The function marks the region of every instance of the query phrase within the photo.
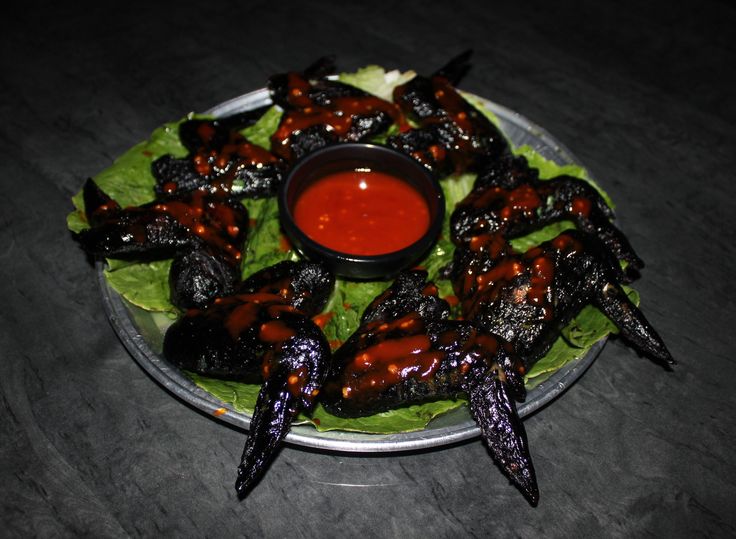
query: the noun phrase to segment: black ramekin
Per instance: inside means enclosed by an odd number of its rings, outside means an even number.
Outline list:
[[[400,271],[415,264],[427,255],[439,236],[445,212],[445,202],[441,187],[425,168],[409,156],[380,145],[360,143],[343,143],[326,147],[308,154],[291,169],[282,186],[279,195],[280,220],[284,231],[294,247],[304,256],[314,261],[321,261],[338,276],[361,280],[375,280],[392,278]],[[425,199],[429,210],[430,224],[424,235],[415,242],[400,250],[384,254],[367,256],[355,255],[336,251],[318,243],[307,236],[295,223],[293,212],[296,201],[307,186],[326,175],[342,171],[356,170],[360,168],[367,168],[389,174],[404,181],[415,188]]]

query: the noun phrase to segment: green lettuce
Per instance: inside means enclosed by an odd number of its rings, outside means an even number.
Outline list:
[[[104,272],[106,280],[114,290],[132,304],[152,312],[162,312],[177,314],[178,310],[172,305],[169,299],[169,288],[168,277],[171,264],[171,260],[154,261],[149,263],[133,263],[110,259]]]
[[[243,274],[244,278],[264,268],[285,260],[296,259],[296,255],[286,241],[280,230],[278,202],[276,198],[268,198],[243,201],[249,213],[251,224],[244,253]]]
[[[392,101],[394,88],[409,81],[417,74],[412,71],[402,72],[395,70],[387,72],[381,66],[371,65],[360,69],[353,73],[342,73],[338,76],[340,81],[350,85],[354,86],[388,101]]]
[[[171,154],[177,157],[183,157],[188,153],[178,137],[178,126],[184,119],[165,124],[154,131],[148,140],[143,141],[134,146],[114,161],[113,165],[104,170],[92,178],[99,187],[122,207],[142,205],[154,199],[154,187],[156,182],[151,170],[151,163],[163,155]],[[75,210],[67,216],[67,226],[73,232],[79,232],[89,226],[84,215],[84,202],[81,190],[72,199]]]
[[[255,124],[241,130],[241,134],[252,143],[261,146],[270,151],[271,147],[270,137],[276,131],[283,113],[278,107],[272,105]]]
[[[177,135],[179,123],[184,120],[169,123],[154,131],[149,139],[136,145],[94,178],[100,187],[123,206],[141,204],[152,200],[155,181],[151,173],[151,161],[165,154],[184,156],[186,152]],[[176,316],[177,310],[170,302],[168,287],[169,260],[143,264],[109,260],[105,276],[111,287],[132,304],[166,317],[153,323],[154,330],[165,331],[166,320]],[[438,401],[406,407],[360,419],[343,419],[331,415],[318,405],[311,417],[301,417],[299,421],[310,422],[319,430],[341,430],[374,433],[392,433],[422,430],[434,417],[464,405],[465,400],[459,399]],[[617,328],[599,311],[589,306],[582,310],[554,344],[549,353],[532,367],[524,379],[530,388],[569,362],[583,356],[593,344]],[[299,258],[282,236],[278,218],[278,205],[275,198],[243,201],[249,212],[252,224],[245,249],[243,277],[280,261]],[[390,281],[355,282],[339,278],[323,314],[325,336],[334,347],[343,342],[358,328],[363,309],[389,285]],[[452,259],[454,248],[449,238],[449,217],[456,204],[472,190],[475,174],[461,174],[440,181],[446,200],[446,216],[441,235],[433,250],[419,265],[428,271],[429,278],[437,283],[442,297],[453,296],[450,282],[441,278],[441,271]],[[186,373],[197,385],[237,411],[252,414],[259,387]],[[386,72],[378,66],[369,66],[354,73],[340,75],[340,80],[390,100],[393,88],[414,76],[413,72]],[[513,151],[525,156],[543,179],[565,174],[585,179],[595,185],[583,168],[575,165],[560,165],[541,156],[530,147],[522,146]],[[251,142],[270,149],[270,135],[275,131],[282,113],[277,107],[271,107],[257,123],[241,131]],[[574,225],[569,222],[561,222],[511,242],[519,252],[556,236],[559,232]],[[73,199],[75,210],[66,218],[70,230],[77,232],[87,227],[81,191]],[[498,121],[479,99],[465,94],[470,101],[493,121]],[[596,185],[609,203],[611,199]],[[636,300],[633,291],[628,292]]]

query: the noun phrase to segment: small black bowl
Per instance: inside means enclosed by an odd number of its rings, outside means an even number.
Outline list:
[[[294,166],[283,183],[279,196],[280,219],[284,231],[294,247],[303,255],[313,261],[321,261],[338,276],[361,280],[389,279],[402,270],[411,266],[427,255],[439,236],[445,212],[445,202],[441,187],[425,168],[411,158],[392,149],[380,145],[359,143],[343,143],[323,148],[307,155]],[[344,171],[350,171],[365,168],[391,175],[404,181],[418,191],[425,199],[429,212],[429,227],[418,240],[404,248],[390,253],[375,255],[356,255],[337,251],[320,244],[306,235],[295,223],[293,211],[297,200],[308,186],[326,175]]]

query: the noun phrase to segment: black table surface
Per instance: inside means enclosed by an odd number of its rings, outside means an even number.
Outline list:
[[[0,68],[0,129],[2,161],[0,358],[0,536],[292,536],[445,537],[468,536],[733,536],[736,532],[736,463],[734,325],[736,114],[733,86],[735,8],[728,2],[479,2],[180,2],[18,4],[4,14]],[[232,485],[246,433],[215,420],[174,398],[134,361],[107,321],[93,268],[66,228],[65,217],[81,184],[161,124],[263,86],[271,74],[305,67],[319,56],[335,53],[339,69],[349,71],[369,64],[428,73],[465,48],[474,48],[473,66],[459,86],[522,113],[554,135],[582,161],[614,199],[620,225],[647,264],[635,286],[641,294],[643,310],[680,364],[669,373],[613,338],[585,375],[557,400],[525,421],[541,492],[539,506],[532,508],[499,472],[480,439],[434,450],[396,454],[354,455],[285,447],[260,483],[243,502],[237,499]]]

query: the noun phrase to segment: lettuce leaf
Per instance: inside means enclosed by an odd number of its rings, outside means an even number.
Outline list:
[[[249,213],[251,224],[244,253],[243,274],[244,278],[264,268],[285,260],[296,259],[296,254],[286,240],[280,229],[278,203],[276,198],[243,200]]]
[[[185,119],[166,124],[153,132],[149,140],[139,143],[94,178],[101,188],[124,206],[141,204],[152,200],[155,181],[149,169],[153,160],[165,154],[184,156],[186,152],[178,137],[178,125]],[[169,301],[168,280],[169,260],[144,264],[109,260],[105,276],[111,287],[132,304],[170,319],[178,312]],[[423,429],[435,417],[465,404],[463,399],[438,401],[406,407],[360,419],[343,419],[331,415],[318,405],[311,417],[300,417],[301,421],[311,422],[318,430],[341,430],[374,433],[396,433]],[[590,306],[583,309],[557,340],[548,354],[533,366],[524,378],[530,389],[570,361],[583,356],[592,344],[617,329],[600,311]],[[250,214],[251,226],[245,251],[244,277],[279,261],[299,258],[284,239],[279,225],[277,200],[273,199],[243,200]],[[325,335],[334,348],[347,339],[358,327],[363,309],[389,285],[389,281],[355,282],[339,279],[322,317]],[[447,208],[442,234],[434,249],[420,264],[437,284],[443,297],[453,295],[451,283],[440,278],[442,269],[452,260],[454,248],[449,238],[449,217],[457,202],[463,199],[472,188],[475,174],[462,174],[441,180]],[[252,414],[260,386],[216,379],[186,373],[197,385],[237,411]],[[414,72],[387,72],[379,66],[369,66],[351,74],[342,73],[339,80],[390,100],[393,88],[415,76]],[[610,199],[591,179],[585,169],[576,165],[559,165],[546,159],[527,145],[514,149],[515,153],[526,156],[531,166],[539,169],[541,178],[550,178],[562,174],[583,178],[596,186],[610,205]],[[282,112],[272,106],[256,124],[241,131],[251,141],[270,150],[270,137],[278,125]],[[563,230],[575,226],[570,222],[561,222],[511,242],[519,252],[553,237]],[[76,233],[87,226],[81,192],[72,199],[76,210],[67,217],[68,228]],[[497,124],[497,118],[475,96],[464,94],[467,99]],[[151,323],[163,333],[166,321]],[[636,298],[635,292],[629,290],[630,297]]]
[[[178,310],[170,303],[170,297],[168,277],[171,264],[171,260],[164,260],[147,263],[129,263],[110,259],[104,274],[107,281],[114,290],[132,304],[152,312],[162,312],[177,314]]]
[[[376,434],[390,434],[423,430],[431,420],[457,407],[463,403],[447,400],[404,407],[367,417],[347,419],[334,416],[325,411],[318,403],[310,417],[300,413],[293,424],[311,424],[320,432],[335,430]],[[252,416],[260,385],[248,385],[220,379],[209,378],[190,372],[185,372],[195,384],[221,401],[230,405],[234,411]]]
[[[439,400],[418,405],[412,405],[394,409],[374,415],[364,417],[347,419],[334,416],[325,411],[321,405],[317,405],[311,417],[306,419],[320,432],[335,430],[376,434],[391,434],[424,430],[431,420],[463,405],[463,401]]]
[[[546,355],[533,365],[525,377],[525,384],[528,390],[536,386],[549,375],[555,372],[569,362],[581,358],[587,353],[591,346],[610,333],[618,333],[618,329],[599,309],[589,305],[582,309],[567,327],[562,330],[561,335],[555,342]],[[635,290],[623,286],[630,300],[635,304],[639,305],[639,297]]]
[[[171,154],[177,157],[183,157],[188,153],[178,137],[178,126],[185,118],[175,122],[170,122],[154,130],[149,139],[138,143],[114,161],[112,165],[92,178],[100,188],[123,207],[140,205],[154,200],[155,179],[151,171],[151,163],[162,155]],[[84,215],[84,204],[81,190],[71,199],[76,209],[67,216],[67,226],[73,232],[79,232],[89,226]]]
[[[556,176],[566,175],[583,179],[592,185],[599,193],[603,198],[609,207],[614,208],[614,203],[610,197],[597,183],[589,174],[586,169],[578,165],[572,164],[560,165],[550,160],[546,159],[537,152],[530,145],[523,145],[514,149],[515,155],[523,155],[527,160],[531,167],[538,169],[540,179],[550,179]]]
[[[241,134],[252,143],[260,146],[270,151],[271,147],[270,137],[276,130],[280,121],[283,112],[276,106],[271,106],[256,123],[242,130]]]
[[[381,66],[371,65],[362,68],[353,73],[340,73],[339,80],[344,83],[356,87],[381,98],[388,101],[392,101],[394,88],[409,81],[417,75],[414,71],[408,71],[403,73],[397,70],[386,72]]]
[[[260,386],[256,384],[246,384],[225,380],[205,377],[193,372],[188,371],[184,371],[187,376],[197,385],[221,401],[230,404],[235,411],[248,414],[252,416],[257,397],[260,390]]]
[[[335,289],[324,312],[329,314],[329,319],[323,330],[329,342],[335,348],[344,342],[358,328],[363,311],[372,300],[386,289],[392,283],[388,281],[355,282],[343,279],[337,279]]]

